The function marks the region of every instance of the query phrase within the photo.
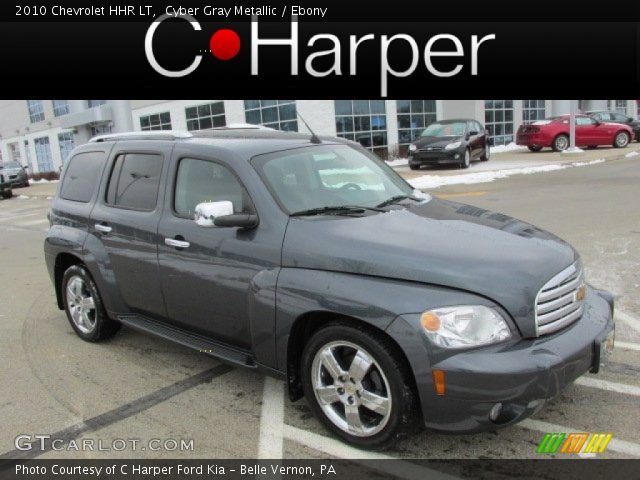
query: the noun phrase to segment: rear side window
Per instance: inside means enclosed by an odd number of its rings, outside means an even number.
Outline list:
[[[106,203],[110,205],[125,208],[148,211],[155,210],[163,162],[163,157],[158,154],[136,153],[128,153],[117,156],[112,170],[107,191]]]
[[[88,203],[91,199],[96,188],[99,183],[100,177],[105,161],[105,154],[102,152],[88,152],[86,153],[80,153],[71,158],[67,166],[61,189],[60,197],[67,200]]]

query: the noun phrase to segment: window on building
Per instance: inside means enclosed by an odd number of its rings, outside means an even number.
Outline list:
[[[141,116],[139,120],[142,131],[165,130],[171,130],[172,127],[171,122],[170,112],[161,112],[163,113],[152,114],[144,116]]]
[[[21,159],[21,155],[20,150],[19,143],[15,142],[14,143],[10,143],[7,145],[8,147],[10,157],[10,161],[21,163],[20,161]]]
[[[72,158],[65,172],[60,192],[61,198],[74,201],[86,203],[90,201],[99,181],[101,173],[103,169],[105,160],[105,154],[101,152],[88,152],[86,153],[79,153]]]
[[[248,198],[242,185],[231,171],[223,165],[209,161],[185,158],[180,161],[177,174],[174,198],[174,207],[177,214],[184,217],[193,218],[195,212],[195,208],[199,203],[221,201],[232,201],[234,212],[239,213],[248,210]]]
[[[35,148],[38,167],[38,172],[48,172],[54,170],[52,153],[51,150],[49,136],[45,137],[41,137],[34,139],[34,144]]]
[[[199,130],[205,130],[214,128],[223,127],[226,125],[224,102],[220,101],[186,108],[187,129],[190,131]]]
[[[608,103],[609,107],[608,109],[619,113],[626,114],[627,112],[627,100],[609,100]]]
[[[28,111],[31,123],[34,123],[42,121],[45,119],[44,112],[43,102],[40,100],[27,100]]]
[[[69,113],[69,105],[68,100],[52,100],[52,101],[54,116],[58,117]]]
[[[424,128],[436,120],[436,100],[396,100],[399,142],[399,146],[402,154],[406,153],[407,146],[420,135]]]
[[[522,119],[524,123],[530,123],[538,120],[542,120],[546,118],[546,104],[545,100],[523,100],[523,117]]]
[[[89,108],[93,108],[101,105],[106,104],[107,101],[105,100],[87,100],[88,109]]]
[[[363,146],[384,158],[388,155],[386,112],[385,102],[381,100],[335,100],[336,131],[338,136],[359,142]]]
[[[246,122],[252,124],[262,125],[279,130],[288,131],[298,131],[296,104],[295,100],[244,100]]]
[[[513,100],[485,100],[485,126],[489,131],[495,145],[505,145],[513,142]]]
[[[32,160],[30,148],[28,140],[24,140],[25,156],[29,169],[33,172],[33,169]]]
[[[71,152],[75,146],[74,137],[73,133],[69,132],[59,133],[58,137],[59,147],[63,166],[65,164]]]
[[[98,123],[100,124],[95,124],[91,126],[91,135],[94,136],[107,134],[112,133],[112,125],[109,123]]]
[[[152,154],[129,153],[118,156],[112,170],[107,191],[107,203],[114,206],[131,209],[149,211],[154,210],[156,206],[159,183],[162,170],[163,160],[160,155]]]

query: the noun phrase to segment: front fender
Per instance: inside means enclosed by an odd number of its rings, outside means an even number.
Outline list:
[[[486,300],[468,293],[448,288],[376,277],[327,271],[293,268],[282,268],[279,275],[276,296],[276,352],[278,369],[286,372],[288,346],[291,332],[296,321],[311,312],[323,312],[355,318],[382,331],[386,330],[399,315],[420,312],[440,306],[474,303],[486,303]],[[395,339],[404,350],[401,337]]]

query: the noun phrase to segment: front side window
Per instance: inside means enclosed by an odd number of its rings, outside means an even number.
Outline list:
[[[150,211],[155,209],[163,163],[163,158],[160,154],[137,153],[128,153],[117,156],[108,185],[106,202],[110,205],[130,209]]]
[[[94,192],[98,185],[105,160],[105,156],[103,152],[87,152],[77,154],[70,160],[65,172],[60,193],[61,198],[74,201],[86,203],[90,201]]]
[[[142,131],[168,130],[172,129],[170,112],[163,112],[161,113],[153,114],[140,117],[140,126]]]
[[[183,158],[179,163],[174,196],[174,210],[179,216],[193,218],[197,204],[221,201],[231,201],[233,205],[235,214],[251,210],[250,202],[244,188],[236,177],[227,167],[215,162],[198,159]]]
[[[246,122],[251,124],[262,125],[279,130],[286,131],[298,131],[296,104],[296,100],[244,100]]]
[[[226,124],[224,102],[220,101],[196,106],[188,107],[185,109],[187,124],[188,131],[206,130],[214,128],[224,127]]]
[[[628,123],[631,119],[626,115],[619,113],[614,113],[612,114],[611,115],[612,119],[614,122],[623,123]]]
[[[400,195],[413,195],[413,189],[390,168],[370,153],[345,145],[325,145],[327,146],[307,147],[257,156],[253,159],[252,163],[282,207],[289,213],[315,208],[351,205],[373,207],[392,197]]]
[[[576,125],[582,125],[580,126],[590,125],[595,123],[595,120],[589,117],[576,117],[575,122],[576,120]]]
[[[42,100],[27,100],[27,104],[30,121],[32,123],[36,123],[44,120],[45,118],[44,113],[44,109]]]

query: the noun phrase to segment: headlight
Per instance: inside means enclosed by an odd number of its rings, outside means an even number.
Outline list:
[[[445,150],[449,150],[456,149],[460,147],[462,143],[461,141],[457,141],[457,142],[450,143],[445,146]]]
[[[417,151],[417,146],[414,144],[410,144],[409,149],[409,151],[413,151],[411,152]]]
[[[435,344],[443,348],[460,348],[491,344],[503,341],[511,337],[511,332],[506,322],[498,312],[490,308],[478,305],[479,306],[464,306],[444,307],[424,312],[421,317],[421,324],[429,339]]]

